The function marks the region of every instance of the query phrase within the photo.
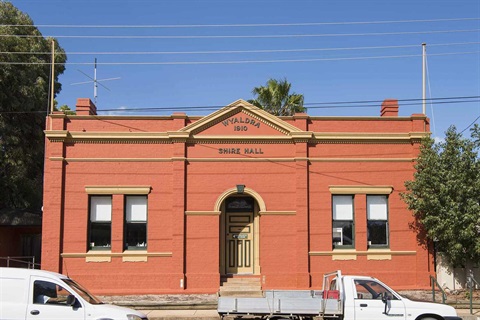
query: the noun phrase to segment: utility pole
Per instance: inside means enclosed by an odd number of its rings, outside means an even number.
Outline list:
[[[51,81],[50,104],[50,114],[52,114],[54,110],[54,83],[55,81],[54,76],[55,56],[55,43],[53,38],[52,40],[52,46],[51,50],[52,54],[51,61]]]
[[[422,112],[425,116],[426,114],[426,43],[422,43]]]

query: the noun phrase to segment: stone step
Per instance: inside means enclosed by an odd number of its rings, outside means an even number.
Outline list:
[[[231,285],[229,286],[224,286],[220,287],[220,291],[261,291],[261,287],[260,285],[250,286],[239,286]]]
[[[219,292],[219,296],[224,297],[250,297],[252,298],[263,297],[263,292],[260,290],[249,291],[241,290],[232,290],[224,291],[220,290]]]
[[[229,285],[231,284],[243,286],[254,285],[260,285],[260,280],[255,279],[251,280],[239,279],[230,279],[227,281],[222,282],[222,285]]]
[[[222,284],[232,284],[230,283],[237,284],[260,284],[260,278],[247,278],[243,277],[239,278],[235,277],[236,278],[222,278],[221,281]]]
[[[226,277],[222,278],[222,284],[219,291],[219,296],[240,297],[263,297],[263,293],[261,289],[261,279],[258,277],[254,277],[248,276],[244,277],[240,276],[236,277]]]

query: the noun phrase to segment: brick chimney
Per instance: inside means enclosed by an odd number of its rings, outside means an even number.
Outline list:
[[[382,104],[381,107],[381,112],[380,116],[383,117],[398,117],[398,110],[399,108],[397,99],[385,99]]]
[[[77,99],[76,108],[76,115],[97,115],[97,110],[95,104],[88,98],[79,98]]]

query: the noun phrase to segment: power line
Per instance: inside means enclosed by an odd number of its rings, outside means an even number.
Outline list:
[[[434,19],[406,20],[390,20],[368,21],[358,21],[336,22],[318,22],[296,23],[278,23],[264,24],[260,23],[256,24],[197,24],[175,25],[67,25],[43,24],[35,25],[35,27],[50,28],[211,28],[222,27],[220,28],[230,27],[234,28],[239,27],[279,27],[302,26],[318,26],[341,25],[357,25],[380,24],[415,23],[441,22],[464,21],[469,21],[480,20],[480,18],[470,18],[456,18]],[[1,26],[14,27],[29,27],[32,25],[19,25],[10,24]]]
[[[480,114],[475,120],[464,129],[459,133],[461,134],[467,130],[468,129],[480,119]]]
[[[340,104],[349,104],[372,103],[380,103],[384,101],[385,100],[356,100],[355,101],[351,101],[329,102],[324,102],[304,103],[304,105],[316,104],[315,105],[327,104],[331,105]],[[473,96],[457,96],[447,97],[429,98],[424,99],[427,101],[440,101],[444,100],[467,99],[479,99],[480,95],[477,95]],[[423,98],[408,98],[404,99],[394,99],[400,102],[404,102],[423,101]]]
[[[90,39],[205,39],[250,38],[257,38],[261,39],[268,38],[297,38],[320,37],[344,37],[367,36],[403,35],[428,34],[462,33],[478,32],[480,29],[466,29],[462,30],[444,30],[422,31],[381,32],[365,33],[333,33],[311,34],[294,34],[272,35],[185,35],[181,36],[163,35],[148,35],[144,36],[140,35],[45,35],[21,35],[17,34],[5,35],[0,35],[0,37],[36,38],[59,38]]]
[[[343,47],[329,48],[310,48],[288,49],[269,49],[247,50],[229,50],[207,51],[125,51],[89,52],[77,52],[55,53],[58,55],[68,54],[69,55],[163,55],[176,54],[174,55],[183,54],[228,54],[251,53],[276,53],[299,52],[337,51],[364,50],[391,49],[418,48],[419,44],[412,44],[408,45],[382,46]],[[429,44],[429,47],[442,46],[450,46],[471,45],[480,44],[480,42],[461,42],[459,43],[445,43]],[[0,52],[0,54],[37,55],[40,54],[51,54],[51,52],[5,52]]]
[[[203,106],[201,107],[161,107],[141,108],[103,109],[97,111],[102,112],[137,112],[160,111],[177,111],[181,110],[204,111],[213,111],[226,106]],[[370,105],[348,106],[316,106],[306,107],[309,109],[345,109],[349,108],[353,109],[368,108],[378,108],[381,106],[377,104],[378,105]],[[436,104],[452,104],[475,103],[480,103],[480,99],[478,100],[470,101],[450,101],[440,102]],[[400,106],[419,106],[423,103],[419,102],[417,103],[409,103],[403,104]]]
[[[373,56],[350,57],[334,58],[322,58],[300,59],[288,59],[266,60],[241,60],[219,61],[194,61],[172,62],[106,62],[96,63],[99,65],[134,65],[138,66],[145,65],[206,65],[239,64],[273,63],[315,62],[324,61],[338,61],[361,60],[381,59],[402,58],[410,58],[423,56],[420,54],[412,54],[408,55]],[[467,55],[480,53],[480,51],[471,51],[467,52],[457,52],[437,53],[429,54],[429,56]],[[0,62],[0,65],[43,65],[50,64],[50,62]],[[62,65],[94,65],[94,62],[66,62]]]
[[[317,102],[305,103],[304,105],[309,109],[335,109],[358,108],[378,108],[383,100],[359,100],[355,101],[349,101]],[[226,106],[224,105],[211,105],[207,106],[191,106],[157,107],[130,108],[100,109],[97,111],[101,112],[123,112],[160,111],[196,110],[201,110],[205,111],[210,110],[217,110]],[[433,101],[436,105],[441,104],[449,104],[480,103],[480,96],[454,96],[450,97],[428,98],[426,100],[431,102]],[[401,103],[400,107],[407,106],[417,106],[422,104],[423,98],[408,98],[406,99],[395,99],[399,102],[407,102],[405,103]],[[46,113],[46,111],[0,111],[0,114],[11,114],[34,113]],[[479,119],[477,118],[474,122]]]

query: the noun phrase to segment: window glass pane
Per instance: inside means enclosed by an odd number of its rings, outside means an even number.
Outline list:
[[[333,224],[333,243],[334,247],[337,246],[353,245],[353,221],[334,221]]]
[[[92,222],[99,222],[103,221],[104,222],[108,221],[109,222],[111,221],[112,203],[111,197],[99,196],[92,196],[90,199],[91,203],[90,208],[91,212],[90,214],[90,218]]]
[[[90,248],[97,247],[101,247],[106,249],[110,248],[111,240],[111,224],[109,223],[91,223],[90,226]]]
[[[356,280],[354,281],[357,294],[357,299],[375,299],[382,300],[382,295],[386,294],[389,300],[397,300],[397,298],[391,291],[386,288],[381,284],[373,280]]]
[[[335,195],[332,197],[333,215],[333,219],[336,220],[353,220],[353,197],[349,195],[345,196]]]
[[[147,245],[147,203],[148,199],[147,196],[127,196],[125,203],[125,236],[124,243],[125,249],[146,249]]]
[[[228,197],[226,201],[226,211],[229,212],[236,212],[249,211],[253,210],[254,205],[253,200],[253,198],[247,197]]]
[[[125,238],[127,248],[132,247],[142,248],[146,248],[147,245],[146,238],[147,227],[146,223],[128,223],[126,227],[126,240]]]
[[[387,196],[383,195],[381,195],[369,196],[371,195],[367,196],[367,218],[370,220],[387,220]]]
[[[371,245],[388,245],[387,226],[387,221],[379,221],[372,220],[368,221],[367,231],[368,235],[368,244]]]
[[[129,222],[137,221],[140,222],[147,222],[147,196],[127,196],[126,199],[126,221]]]
[[[33,304],[53,304],[67,306],[67,298],[71,293],[62,287],[56,284],[50,282],[38,280],[34,282],[34,295],[33,300],[34,298]]]

